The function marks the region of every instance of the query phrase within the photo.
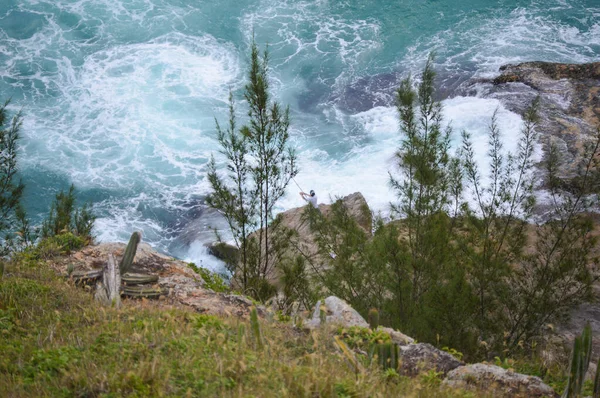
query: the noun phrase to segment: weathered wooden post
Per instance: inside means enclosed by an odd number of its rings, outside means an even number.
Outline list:
[[[120,298],[120,292],[121,278],[120,271],[113,254],[111,253],[108,257],[108,261],[104,268],[102,279],[102,282],[97,282],[96,288],[95,299],[107,305],[113,305],[117,308],[119,308],[121,303]]]

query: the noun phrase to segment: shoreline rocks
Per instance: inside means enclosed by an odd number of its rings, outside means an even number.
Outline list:
[[[471,83],[464,90],[464,95],[479,96],[497,99],[508,109],[522,115],[536,97],[540,98],[539,123],[540,141],[545,151],[551,143],[557,145],[563,154],[565,163],[561,171],[565,178],[572,177],[577,166],[583,145],[591,140],[600,125],[600,63],[578,64],[570,64],[539,62],[523,62],[525,63],[504,65],[500,69],[500,75],[495,78]]]

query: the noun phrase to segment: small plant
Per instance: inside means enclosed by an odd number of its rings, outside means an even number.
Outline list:
[[[256,307],[253,307],[250,313],[251,326],[252,332],[256,340],[257,347],[261,350],[262,350],[264,346],[262,337],[260,327],[257,310]]]
[[[286,323],[291,321],[291,316],[284,314],[281,310],[277,310],[279,311],[276,311],[275,317],[277,321]]]
[[[463,353],[453,348],[450,348],[446,346],[441,349],[453,356],[461,362],[464,355]]]
[[[216,292],[226,292],[230,290],[223,278],[216,273],[212,272],[209,270],[198,266],[194,263],[189,263],[188,265],[193,271],[201,276],[205,283],[205,287],[210,289]]]
[[[64,233],[44,238],[40,241],[32,252],[36,258],[43,259],[48,259],[62,255],[68,255],[73,251],[80,249],[86,245],[86,240],[79,236],[75,235],[71,232],[66,232]]]
[[[127,246],[123,257],[119,265],[121,275],[127,273],[131,268],[137,249],[138,245],[141,240],[141,233],[136,231],[131,236]]]
[[[377,309],[373,308],[369,311],[369,312],[368,316],[370,328],[374,330],[378,328],[379,324],[379,313]]]
[[[366,349],[377,343],[391,343],[391,338],[388,333],[380,330],[374,330],[356,326],[346,328],[339,328],[336,334],[338,335],[352,348]]]
[[[388,368],[383,372],[384,378],[385,380],[390,381],[396,381],[401,377],[396,369]]]
[[[424,385],[429,386],[438,386],[440,385],[442,380],[443,372],[438,372],[433,369],[432,369],[427,372],[421,373],[420,378],[421,381]]]
[[[67,192],[62,191],[57,194],[51,206],[50,212],[47,219],[43,221],[41,229],[41,234],[43,238],[47,238],[67,233],[72,233],[84,239],[88,244],[93,239],[91,234],[96,217],[92,212],[91,205],[86,204],[79,209],[75,208],[75,188],[72,184]]]
[[[565,390],[562,396],[564,398],[572,398],[581,397],[584,385],[584,381],[589,365],[592,349],[592,330],[589,321],[584,328],[581,335],[576,337],[574,341],[568,380]],[[600,386],[596,383],[593,389],[594,393],[593,397],[600,397],[595,392],[600,390]],[[596,372],[595,381],[597,382],[600,378],[600,366]]]

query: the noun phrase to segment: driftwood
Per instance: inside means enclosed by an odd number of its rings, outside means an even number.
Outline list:
[[[136,286],[125,286],[122,291],[123,295],[134,298],[157,298],[164,292],[158,287]]]
[[[129,286],[136,285],[151,283],[157,283],[159,278],[158,275],[139,274],[135,273],[127,273],[129,274],[121,275],[121,279],[123,283]]]
[[[92,284],[101,278],[103,274],[103,269],[94,269],[90,270],[83,270],[73,271],[68,277],[72,279],[76,284]]]

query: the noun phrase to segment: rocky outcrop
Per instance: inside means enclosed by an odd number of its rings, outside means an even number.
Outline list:
[[[316,305],[311,319],[304,324],[305,328],[312,329],[319,327],[321,323],[320,315],[321,307],[324,307],[326,318],[326,323],[336,323],[346,327],[358,326],[367,328],[370,326],[363,317],[347,303],[345,301],[334,296],[331,296],[322,301],[318,301]]]
[[[452,370],[465,364],[448,353],[440,350],[429,344],[415,344],[413,339],[401,333],[390,328],[380,328],[389,334],[393,342],[397,343],[400,347],[400,354],[401,364],[400,372],[404,375],[411,376],[415,376],[422,372],[433,370],[445,374]],[[351,327],[355,326],[368,328],[370,326],[363,317],[346,302],[334,296],[330,296],[324,300],[318,302],[312,315],[311,319],[303,325],[310,330],[321,326],[321,306],[325,312],[325,319],[326,323],[334,323],[346,327]]]
[[[543,82],[547,77],[554,80],[566,79],[581,80],[591,79],[600,80],[600,63],[576,64],[567,64],[544,62],[527,62],[516,65],[506,65],[501,67],[502,75],[494,79],[494,84],[499,84],[509,82],[523,82],[529,85],[535,85],[536,82]]]
[[[327,260],[321,257],[307,218],[305,215],[306,206],[297,208],[291,209],[279,214],[282,227],[297,231],[297,235],[291,240],[289,248],[287,252],[282,254],[281,258],[287,257],[292,259],[299,255],[304,257],[309,265],[308,269],[311,271],[322,269]],[[360,192],[356,192],[340,199],[348,211],[349,215],[353,217],[364,230],[366,233],[371,234],[372,224],[372,216],[367,203],[363,196]],[[275,262],[277,259],[273,258],[269,267],[270,272],[266,279],[277,286],[279,278],[279,276]],[[328,217],[331,211],[331,205],[319,204],[319,210],[324,217]]]
[[[401,333],[390,328],[379,327],[379,329],[389,334],[393,341],[400,346],[399,359],[399,373],[406,376],[413,377],[432,370],[441,373],[444,378],[444,383],[449,387],[486,393],[493,397],[557,397],[552,388],[543,383],[540,378],[516,373],[497,366],[481,363],[467,365],[450,354],[436,348],[430,344],[422,343],[415,344],[413,339]],[[318,302],[310,320],[304,324],[309,330],[321,326],[321,308],[325,311],[325,322],[338,324],[345,327],[369,327],[365,319],[346,302],[334,296],[330,296],[324,300]]]
[[[420,373],[432,370],[443,373],[445,375],[452,370],[465,364],[453,356],[430,345],[432,344],[420,343],[418,344],[411,344],[400,347],[401,373],[407,376],[415,376]]]
[[[361,315],[343,300],[335,296],[331,296],[322,301],[318,301],[313,312],[312,316],[308,321],[304,323],[304,327],[308,329],[315,329],[321,325],[321,314],[320,316],[321,306],[325,311],[325,322],[338,324],[344,327],[351,327],[355,326],[368,328],[370,326]],[[401,346],[415,343],[414,339],[394,329],[380,326],[378,330],[383,331],[388,334],[393,342]]]
[[[562,171],[565,177],[571,176],[576,167],[580,150],[595,132],[600,124],[600,63],[580,64],[566,64],[539,62],[528,62],[515,65],[506,65],[500,68],[501,74],[491,81],[474,83],[465,94],[472,95],[477,93],[486,97],[499,99],[509,109],[523,115],[525,110],[538,95],[540,99],[540,126],[541,140],[546,149],[550,142],[558,146],[565,157],[565,164]]]
[[[187,263],[157,252],[150,245],[143,243],[138,246],[131,273],[151,274],[159,276],[158,285],[166,295],[162,297],[173,304],[190,307],[199,312],[222,315],[234,315],[240,317],[248,317],[253,304],[250,300],[242,296],[221,293],[217,293],[205,287],[205,282]],[[113,254],[118,262],[123,255],[126,245],[121,243],[106,243],[87,247],[60,260],[53,261],[53,265],[59,273],[66,274],[67,267],[71,266],[77,271],[101,268],[108,259],[109,254]],[[265,315],[265,308],[259,307],[259,314]]]
[[[540,378],[533,376],[529,376],[513,372],[494,365],[480,363],[459,367],[449,372],[444,382],[447,386],[489,394],[494,397],[558,397],[551,387],[543,383]]]

